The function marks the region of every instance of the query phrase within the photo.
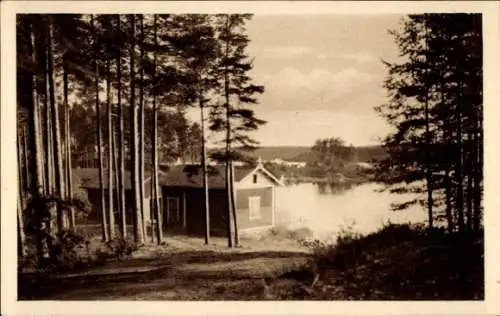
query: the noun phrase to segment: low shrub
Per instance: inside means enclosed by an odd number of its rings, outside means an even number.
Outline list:
[[[29,247],[28,254],[27,256],[21,259],[20,269],[27,268],[34,268],[42,271],[51,270],[62,271],[73,270],[88,264],[88,252],[86,240],[81,236],[69,230],[65,230],[58,233],[57,237],[48,241],[48,256],[46,257],[40,258],[36,248],[37,248],[36,241],[31,241],[32,247]]]
[[[128,257],[135,251],[138,249],[137,245],[131,241],[127,239],[119,238],[115,238],[103,244],[97,249],[95,254],[97,263],[103,263],[110,259],[114,259],[121,260]]]
[[[439,299],[443,300],[456,299],[482,299],[484,295],[484,266],[483,239],[481,233],[471,236],[464,234],[449,234],[443,229],[436,229],[429,233],[424,226],[388,224],[376,232],[365,236],[353,234],[339,236],[334,244],[315,241],[309,242],[314,254],[307,264],[296,271],[289,272],[282,277],[291,277],[310,289],[309,299],[391,299]],[[311,275],[317,275],[316,282],[310,283]]]
[[[323,266],[337,269],[345,271],[353,267],[371,261],[373,253],[382,253],[386,251],[390,251],[393,246],[400,247],[403,243],[411,241],[421,240],[425,230],[405,224],[399,225],[388,223],[378,231],[374,233],[366,235],[355,233],[350,229],[343,229],[338,235],[335,243],[331,244],[317,241],[309,245],[313,251],[313,257],[317,265],[321,267]]]
[[[69,230],[66,230],[59,233],[58,236],[57,243],[53,246],[52,255],[55,259],[54,265],[57,270],[73,270],[86,267],[92,264],[92,262],[88,248],[89,242],[82,236]]]
[[[83,190],[77,190],[74,194],[73,198],[71,200],[67,201],[68,204],[75,208],[76,212],[76,218],[80,220],[85,219],[86,219],[91,212],[92,210],[92,205],[89,200],[88,197],[87,193]]]
[[[73,269],[80,265],[87,264],[91,261],[88,249],[88,238],[81,234],[72,231],[66,228],[70,223],[65,220],[69,219],[69,210],[74,209],[76,217],[85,217],[91,211],[91,206],[87,199],[86,195],[76,194],[74,198],[70,199],[61,199],[57,197],[44,195],[40,192],[35,195],[30,197],[25,214],[26,247],[28,250],[28,255],[19,259],[21,268],[30,267],[45,270],[49,269],[64,270]],[[63,227],[57,227],[58,215],[63,218]]]

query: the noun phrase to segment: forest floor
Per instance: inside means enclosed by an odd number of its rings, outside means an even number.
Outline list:
[[[350,237],[340,240],[336,246],[318,244],[312,248],[307,248],[291,238],[282,238],[281,234],[241,240],[242,248],[228,249],[224,239],[213,238],[213,245],[205,246],[202,239],[170,236],[165,246],[145,246],[134,252],[131,258],[109,262],[80,272],[59,274],[53,273],[20,273],[18,295],[20,300],[357,300],[364,299],[423,300],[464,300],[483,299],[484,292],[482,238],[458,238],[441,235],[429,237],[406,226],[385,228],[379,232],[363,237]]]

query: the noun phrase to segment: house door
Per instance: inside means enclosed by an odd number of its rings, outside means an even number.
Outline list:
[[[179,203],[179,198],[173,197],[167,197],[165,200],[165,220],[166,226],[175,226],[182,225],[182,216]]]

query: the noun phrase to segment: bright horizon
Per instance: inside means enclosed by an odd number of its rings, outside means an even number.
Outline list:
[[[264,84],[265,93],[259,97],[259,105],[248,106],[254,109],[258,117],[269,122],[251,135],[263,146],[312,146],[318,138],[341,137],[348,144],[358,146],[375,145],[380,144],[379,139],[389,133],[390,128],[382,118],[376,114],[373,108],[385,102],[386,93],[381,85],[385,76],[385,70],[381,60],[393,61],[398,58],[398,50],[387,29],[397,29],[402,15],[329,15],[256,15],[246,24],[250,41],[248,48],[249,57],[254,58],[254,68],[251,74],[257,84]],[[193,109],[188,116],[195,121],[199,121],[199,110]]]

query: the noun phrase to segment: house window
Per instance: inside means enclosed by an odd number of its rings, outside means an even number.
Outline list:
[[[257,174],[254,174],[253,177],[253,183],[257,183]]]
[[[253,197],[249,197],[249,219],[252,220],[260,219],[261,217],[261,209],[260,196],[251,196]]]

